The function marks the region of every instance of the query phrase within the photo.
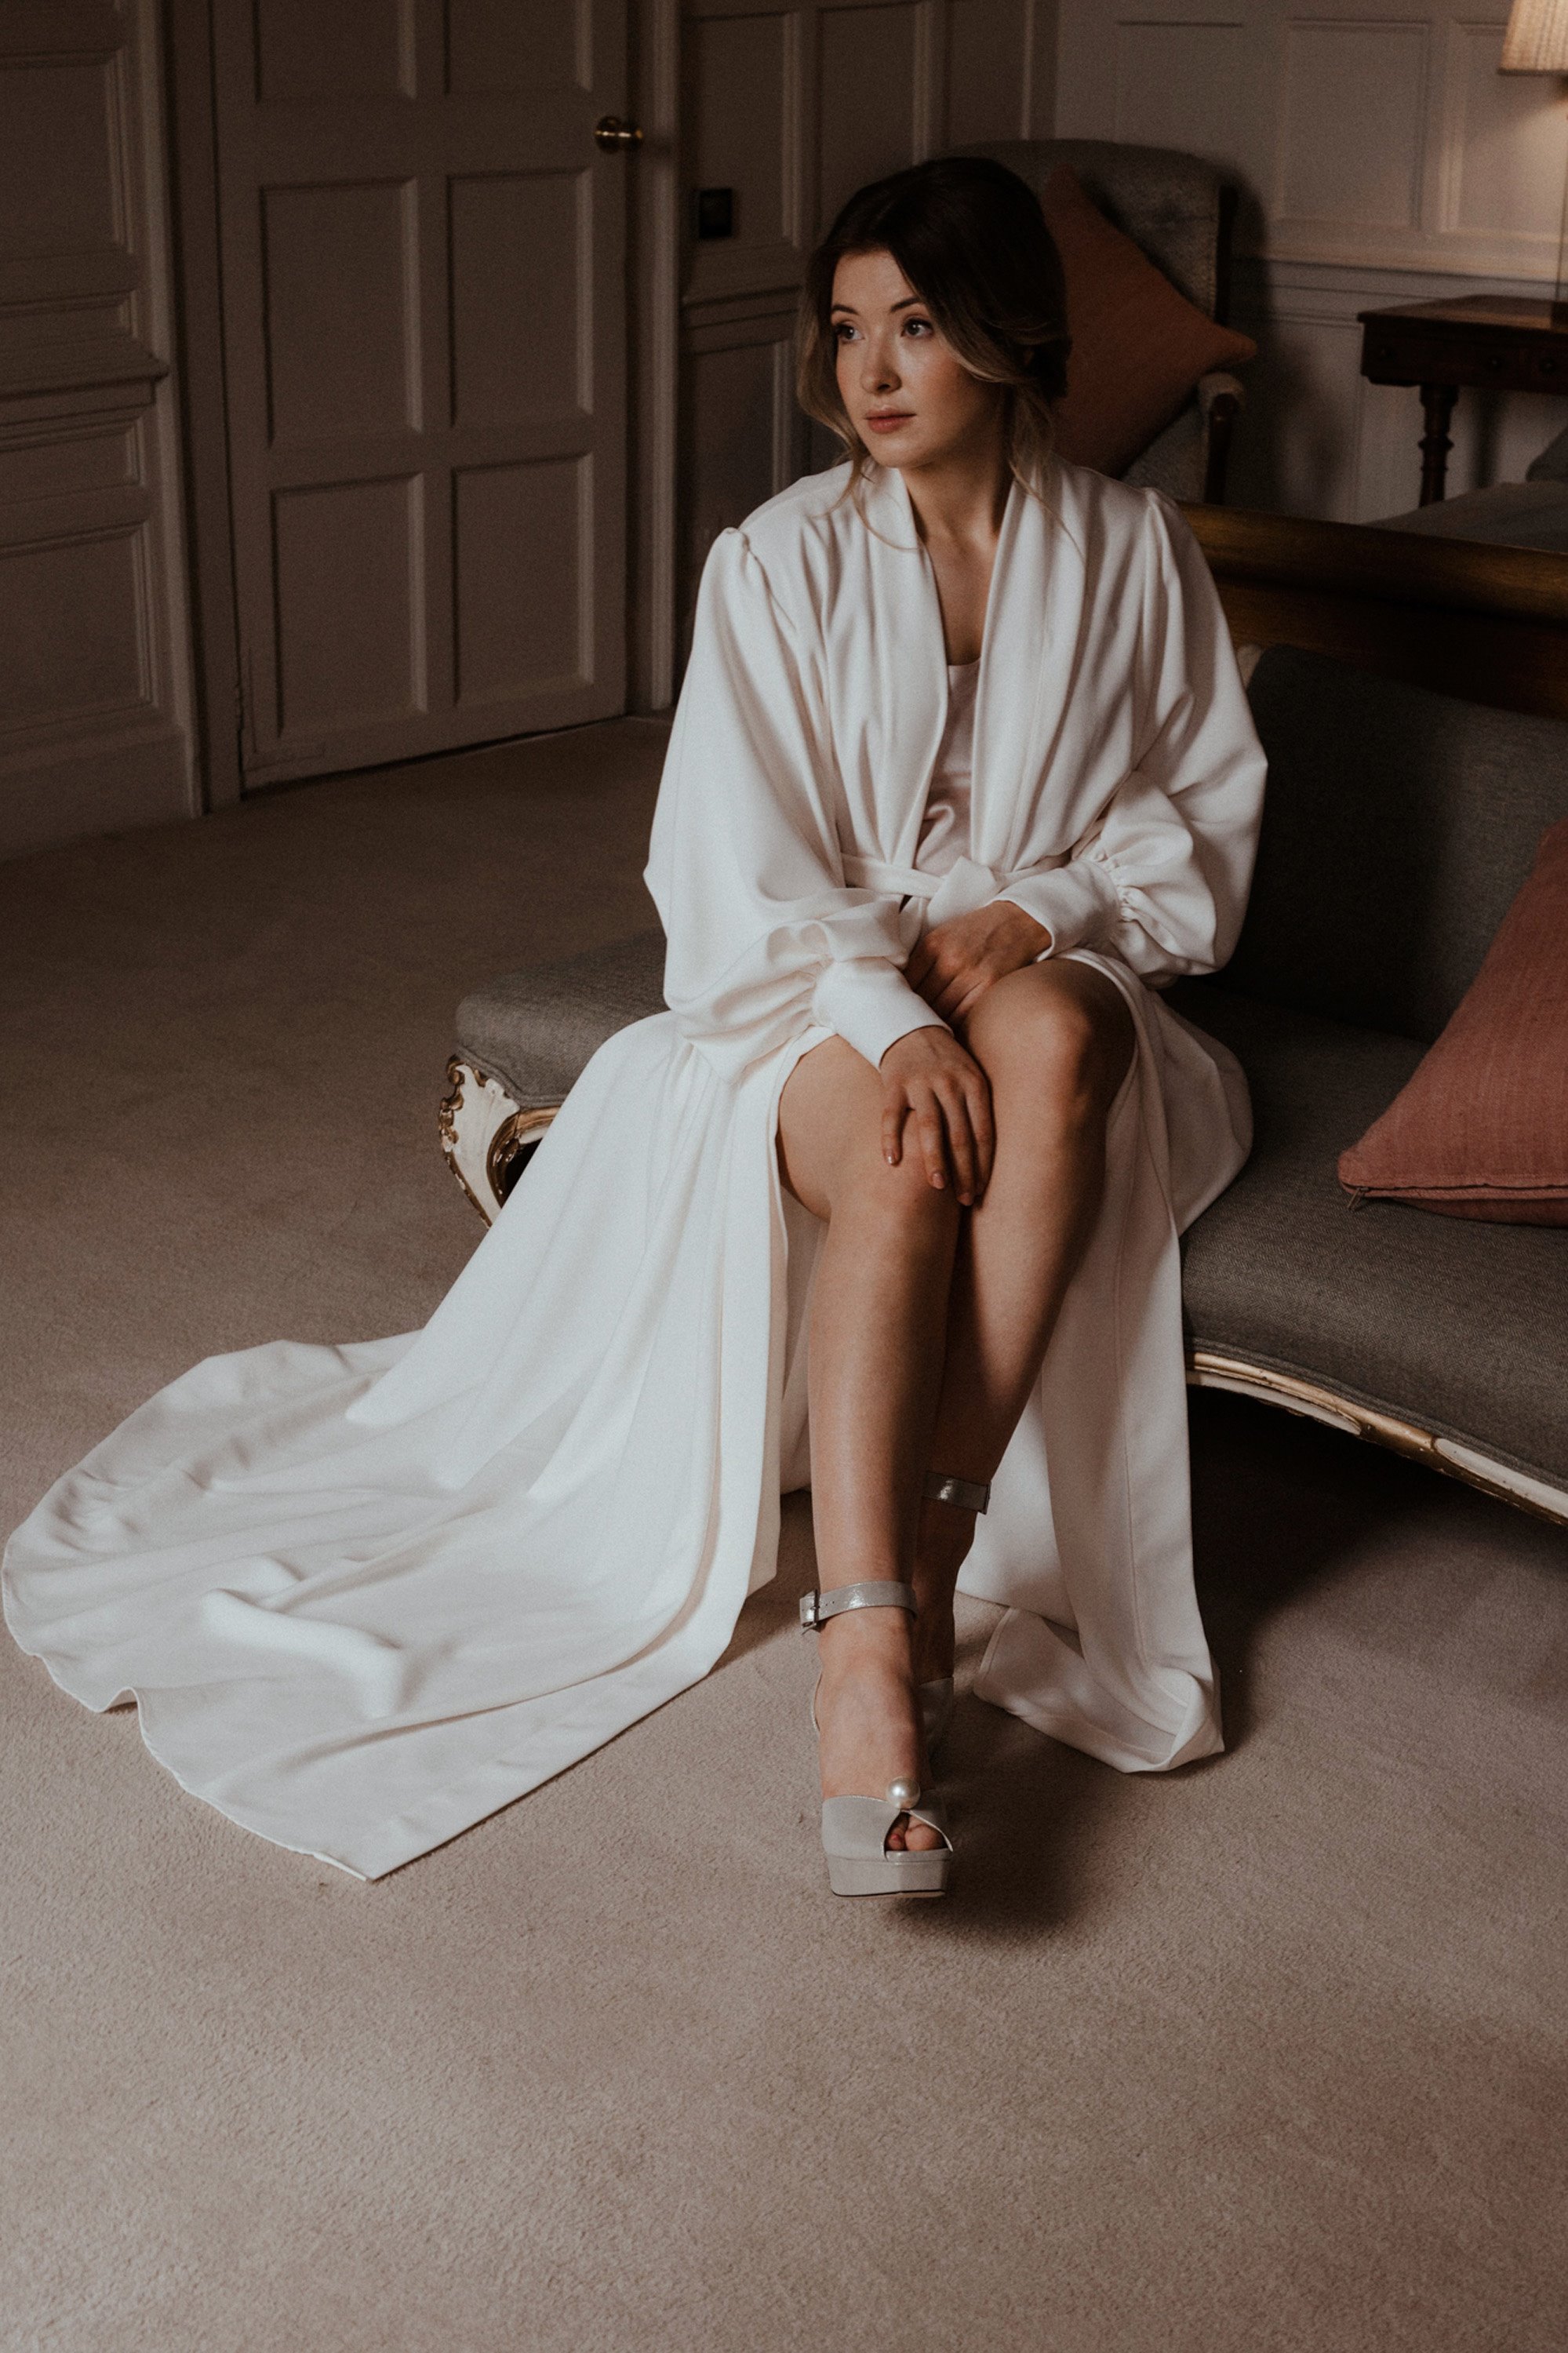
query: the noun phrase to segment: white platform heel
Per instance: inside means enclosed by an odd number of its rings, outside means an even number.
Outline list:
[[[923,1797],[918,1781],[901,1778],[889,1782],[884,1799],[852,1794],[822,1801],[821,1834],[832,1891],[839,1895],[938,1895],[947,1891],[952,1860],[952,1845],[941,1809],[934,1799]],[[834,1616],[861,1608],[900,1608],[916,1617],[918,1608],[912,1588],[892,1580],[869,1580],[823,1592],[808,1593],[800,1602],[802,1630],[814,1631]],[[886,1840],[902,1816],[923,1823],[937,1832],[943,1845],[925,1852],[888,1851]]]

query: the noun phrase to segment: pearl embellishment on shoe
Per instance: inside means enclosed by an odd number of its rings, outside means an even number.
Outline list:
[[[894,1779],[887,1787],[886,1802],[896,1806],[903,1811],[916,1804],[920,1795],[920,1786],[916,1780],[903,1778]]]

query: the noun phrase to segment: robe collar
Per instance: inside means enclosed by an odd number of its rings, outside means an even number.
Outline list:
[[[1054,468],[1044,502],[1013,481],[1004,511],[987,607],[975,711],[969,860],[977,870],[974,884],[1014,871],[1024,853],[1039,783],[1060,730],[1086,588],[1081,537],[1064,511],[1065,478]],[[883,855],[912,865],[947,715],[947,660],[936,579],[901,473],[872,465],[858,494],[875,574],[896,617],[897,691],[884,701],[885,773],[892,825]]]

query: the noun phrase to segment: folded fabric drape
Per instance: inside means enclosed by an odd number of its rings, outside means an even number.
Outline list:
[[[1248,1145],[1245,1091],[1231,1058],[1166,1010],[1152,983],[1222,961],[1240,927],[1255,837],[1263,766],[1212,583],[1178,513],[1160,498],[1064,466],[1043,501],[1013,488],[995,565],[975,712],[970,851],[933,890],[913,864],[946,709],[946,659],[936,586],[898,477],[878,475],[855,497],[842,470],[798,484],[715,545],[655,819],[648,879],[668,934],[667,1012],[621,1031],[589,1063],[489,1236],[421,1334],[334,1348],[281,1343],[203,1363],[148,1402],[45,1496],[6,1550],[5,1608],[16,1638],[91,1708],[135,1695],[147,1743],[187,1787],[243,1825],[367,1877],[397,1867],[562,1769],[703,1675],[725,1648],[747,1592],[774,1573],[780,1491],[810,1477],[804,1333],[821,1228],[782,1191],[776,1152],[779,1097],[798,1060],[835,1030],[874,1063],[896,1036],[939,1019],[906,983],[903,964],[925,924],[1004,895],[1122,990],[1139,1050],[1109,1124],[1107,1195],[1040,1382],[998,1474],[963,1585],[1007,1609],[980,1675],[980,1694],[1125,1770],[1162,1769],[1219,1746],[1218,1703],[1192,1582],[1177,1230],[1234,1175]]]

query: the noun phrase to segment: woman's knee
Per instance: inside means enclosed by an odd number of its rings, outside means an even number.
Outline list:
[[[1073,1122],[1104,1121],[1127,1073],[1136,1046],[1131,1018],[1115,986],[1096,974],[1072,967],[1034,967],[1024,978],[1029,984],[1004,1001],[999,983],[990,1019],[974,1039],[976,1054],[1001,1095],[1021,1089],[1042,1108]]]
[[[931,1186],[913,1125],[906,1125],[899,1162],[890,1165],[885,1156],[883,1129],[885,1092],[878,1072],[842,1040],[831,1039],[802,1059],[784,1088],[779,1121],[779,1159],[783,1180],[796,1198],[825,1222],[852,1212],[858,1221],[921,1232],[955,1222],[959,1213],[951,1185],[939,1188]]]
[[[904,1135],[900,1162],[891,1166],[879,1155],[880,1166],[867,1181],[864,1197],[872,1209],[908,1230],[942,1235],[956,1228],[962,1212],[950,1166],[944,1171],[944,1184],[933,1185],[923,1149],[909,1127]]]
[[[906,1125],[896,1163],[886,1160],[880,1098],[876,1117],[858,1134],[838,1166],[829,1215],[853,1219],[858,1229],[903,1239],[915,1250],[944,1238],[961,1215],[950,1173],[941,1187],[932,1185],[924,1151],[911,1122]]]

